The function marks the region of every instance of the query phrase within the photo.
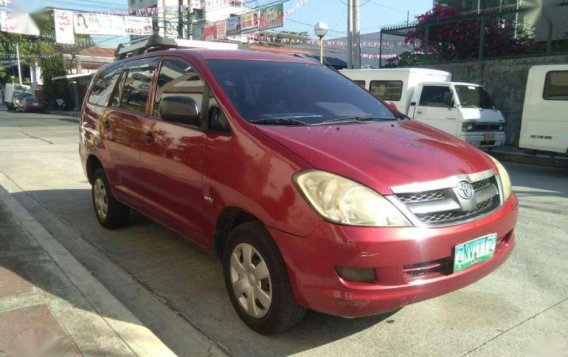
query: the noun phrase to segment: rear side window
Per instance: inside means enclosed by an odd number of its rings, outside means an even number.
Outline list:
[[[568,71],[552,71],[547,73],[545,83],[543,94],[543,99],[548,100],[568,100]]]
[[[103,106],[107,106],[110,97],[115,87],[117,81],[120,75],[120,70],[119,66],[114,66],[106,69],[101,73],[94,84],[88,99],[89,103]]]
[[[395,101],[399,101],[401,99],[403,83],[402,81],[371,81],[370,86],[370,92],[376,97],[383,100]]]
[[[135,61],[128,64],[126,68],[128,71],[125,77],[122,90],[122,94],[120,104],[120,108],[138,112],[145,113],[150,86],[159,60],[157,59]]]
[[[451,104],[452,98],[452,93],[449,87],[443,86],[424,86],[421,95],[419,104],[420,106],[437,107],[447,107]]]
[[[204,96],[204,90],[205,86],[203,81],[195,71],[186,63],[179,60],[167,59],[163,61],[159,74],[154,106],[153,115],[159,118],[159,110],[161,101],[168,96],[185,96],[194,100],[200,110],[201,110]],[[202,125],[199,122],[198,126]]]

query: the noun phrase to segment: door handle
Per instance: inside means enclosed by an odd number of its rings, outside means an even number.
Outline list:
[[[155,141],[155,139],[152,133],[150,131],[149,133],[145,133],[143,136],[143,141],[147,144],[149,144]]]
[[[417,114],[422,114],[424,112],[420,111],[417,111]]]

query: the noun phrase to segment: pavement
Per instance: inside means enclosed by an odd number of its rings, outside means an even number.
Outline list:
[[[113,317],[113,321],[128,322],[139,328],[147,328],[178,356],[254,356],[258,355],[339,356],[363,355],[376,356],[565,356],[568,352],[568,271],[566,246],[568,242],[568,170],[513,163],[506,163],[521,205],[517,234],[517,246],[511,257],[504,265],[484,279],[456,292],[408,306],[392,314],[351,320],[310,312],[297,328],[280,336],[268,337],[258,335],[243,325],[234,311],[224,288],[221,265],[190,242],[133,211],[129,227],[112,231],[105,230],[97,223],[92,211],[89,186],[80,167],[77,151],[77,120],[58,116],[0,112],[0,185],[6,189],[0,200],[10,199],[18,204],[69,254],[130,313],[135,320]],[[73,300],[44,287],[37,272],[14,274],[68,303]],[[52,313],[77,347],[74,335],[65,322]],[[88,312],[88,306],[71,303],[72,307]],[[17,221],[24,212],[10,209]],[[98,318],[108,318],[108,314],[96,309]],[[0,267],[7,266],[5,257],[0,254]],[[69,269],[59,267],[60,274],[68,274]],[[92,294],[82,292],[81,297],[92,298]],[[92,355],[110,355],[103,351]],[[0,314],[4,306],[0,298]]]
[[[0,187],[0,352],[15,357],[27,356],[26,351],[43,351],[52,355],[67,356],[176,356],[173,352],[164,344],[129,311],[103,286],[4,189]],[[6,177],[0,177],[0,181],[5,181]]]

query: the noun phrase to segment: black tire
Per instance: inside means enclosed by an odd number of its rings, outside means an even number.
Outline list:
[[[231,232],[225,246],[223,260],[223,264],[226,287],[233,306],[244,323],[259,334],[267,335],[280,333],[292,327],[302,320],[306,312],[305,308],[296,304],[285,263],[273,239],[263,225],[258,222],[248,222],[240,225]],[[256,250],[251,261],[255,258],[266,263],[269,275],[266,279],[253,282],[260,289],[266,289],[270,285],[272,297],[269,307],[264,310],[261,302],[255,298],[255,306],[264,312],[264,316],[256,317],[249,314],[241,304],[234,291],[232,273],[241,276],[231,266],[231,258],[234,252],[239,255],[239,247],[251,246]],[[248,299],[244,294],[241,298]],[[254,284],[247,280],[250,285]],[[248,291],[243,288],[243,292]]]
[[[97,220],[104,228],[111,229],[122,227],[128,223],[129,217],[129,208],[116,200],[112,194],[109,184],[104,171],[102,168],[97,168],[93,174],[92,197],[93,206]],[[106,211],[97,203],[97,196],[106,206]],[[101,199],[101,193],[95,191],[103,189],[105,193],[105,197]]]

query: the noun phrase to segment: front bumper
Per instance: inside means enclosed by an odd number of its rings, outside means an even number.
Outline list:
[[[469,132],[467,133],[463,133],[459,135],[461,139],[477,147],[483,148],[487,148],[503,146],[506,140],[506,136],[504,132]],[[486,137],[486,134],[493,136],[493,139]]]
[[[515,244],[513,231],[517,218],[518,203],[515,196],[511,195],[507,202],[492,214],[476,221],[450,227],[436,228],[380,228],[343,226],[322,222],[309,237],[297,237],[271,228],[270,231],[281,251],[288,267],[295,296],[298,303],[317,311],[345,317],[354,317],[378,314],[394,310],[405,305],[441,295],[469,285],[493,271],[509,257]],[[456,245],[489,234],[498,233],[497,250],[492,258],[460,272],[453,273],[453,250]],[[358,283],[345,281],[338,276],[335,270],[337,266],[355,268],[373,268],[375,273],[375,283]],[[424,269],[435,265],[437,269]]]

